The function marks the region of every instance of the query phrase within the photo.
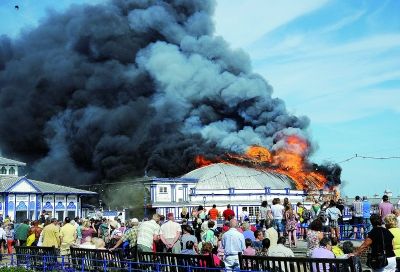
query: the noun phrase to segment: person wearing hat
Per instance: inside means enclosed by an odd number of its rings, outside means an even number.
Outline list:
[[[58,221],[55,217],[51,219],[51,224],[48,225],[43,228],[42,233],[42,240],[43,238],[42,246],[45,247],[52,247],[59,248],[60,246],[60,230],[58,225]]]
[[[168,213],[167,216],[168,221],[161,226],[160,231],[160,236],[161,240],[163,243],[167,252],[178,253],[180,253],[181,249],[181,245],[179,240],[182,232],[181,226],[178,223],[174,222],[174,214],[172,213]]]
[[[133,218],[131,221],[131,223],[132,227],[124,233],[121,239],[117,241],[117,243],[109,250],[115,250],[115,249],[120,247],[123,242],[129,242],[129,247],[131,251],[132,253],[133,251],[133,256],[136,256],[137,243],[138,229],[139,221],[137,218]]]

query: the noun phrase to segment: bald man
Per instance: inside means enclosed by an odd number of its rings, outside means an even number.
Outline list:
[[[225,267],[228,268],[235,269],[239,267],[239,260],[238,253],[244,252],[245,246],[245,240],[243,234],[237,230],[238,223],[236,219],[230,219],[230,229],[226,232],[224,234],[222,238],[222,245],[224,249],[224,259]]]

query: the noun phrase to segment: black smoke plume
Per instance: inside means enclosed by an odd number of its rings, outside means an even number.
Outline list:
[[[115,180],[127,175],[141,176],[145,173],[171,177],[180,175],[195,168],[193,159],[197,154],[219,155],[225,152],[242,152],[250,145],[261,145],[273,149],[275,135],[294,134],[307,138],[308,118],[290,115],[280,99],[271,97],[272,88],[263,78],[252,72],[249,58],[242,50],[231,50],[223,38],[215,36],[212,18],[215,2],[208,0],[173,0],[168,1],[144,0],[117,0],[101,5],[75,5],[62,13],[50,12],[36,29],[23,31],[15,40],[3,35],[0,39],[0,147],[3,154],[32,164],[30,176],[64,184],[90,184],[104,179]]]

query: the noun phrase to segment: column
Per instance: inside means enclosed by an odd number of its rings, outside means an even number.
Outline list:
[[[172,184],[170,185],[171,189],[171,202],[176,202],[176,184]]]
[[[188,184],[184,184],[182,185],[183,191],[183,202],[189,201],[188,200]]]
[[[151,184],[150,187],[150,191],[151,203],[153,203],[157,201],[156,196],[156,186],[155,184]]]

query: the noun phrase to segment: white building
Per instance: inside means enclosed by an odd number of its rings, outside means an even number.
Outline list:
[[[26,219],[37,219],[43,209],[52,217],[62,220],[67,216],[73,218],[77,216],[81,216],[81,196],[86,195],[95,195],[98,193],[44,182],[30,179],[25,176],[18,176],[19,168],[27,165],[21,162],[0,157],[0,214],[3,218],[8,215],[13,221],[20,222]]]
[[[236,215],[240,214],[242,207],[247,207],[251,217],[255,216],[259,209],[261,202],[267,200],[270,205],[274,198],[280,198],[281,202],[287,196],[292,204],[303,201],[306,192],[302,190],[295,190],[294,183],[288,176],[276,173],[223,163],[218,163],[196,169],[186,174],[180,178],[154,178],[144,184],[150,194],[150,202],[146,207],[154,209],[160,214],[164,215],[172,211],[176,217],[179,217],[183,207],[187,207],[190,213],[193,208],[203,204],[208,210],[214,203],[221,212],[230,204]]]

